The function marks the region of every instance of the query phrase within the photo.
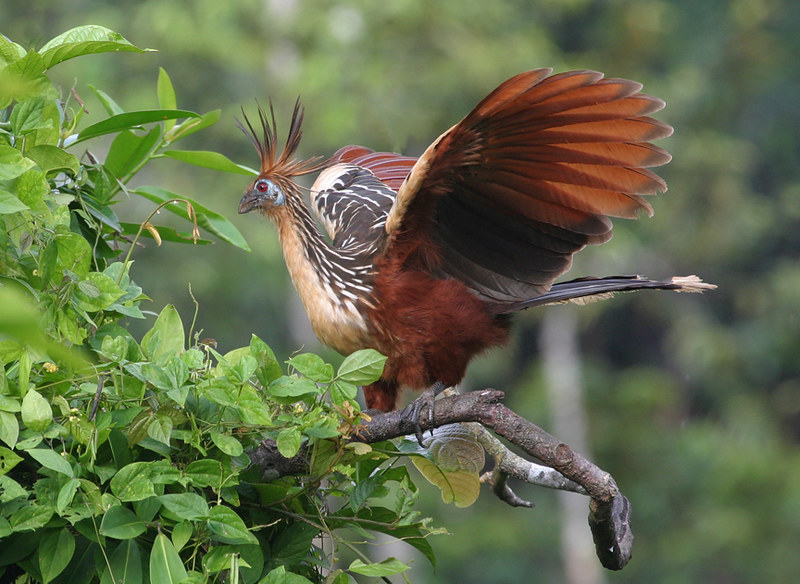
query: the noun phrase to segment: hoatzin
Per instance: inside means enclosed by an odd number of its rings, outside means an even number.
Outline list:
[[[371,347],[388,357],[381,380],[363,389],[368,409],[394,410],[400,388],[448,387],[461,382],[472,356],[508,340],[511,313],[536,306],[637,289],[661,289],[696,292],[713,287],[692,276],[655,281],[637,276],[590,278],[554,283],[570,267],[572,255],[587,245],[609,241],[613,227],[608,217],[634,218],[642,212],[652,216],[652,207],[642,196],[666,190],[665,182],[646,168],[667,164],[671,155],[649,141],[669,136],[673,128],[648,116],[664,107],[662,100],[640,93],[641,84],[591,71],[575,71],[554,75],[546,68],[518,74],[495,89],[464,118],[438,138],[418,159],[356,146],[345,146],[324,162],[293,158],[301,138],[302,108],[296,104],[285,148],[278,154],[275,118],[259,108],[260,126],[258,133],[246,117],[243,127],[260,155],[261,170],[240,201],[239,214],[258,209],[275,223],[291,278],[320,341],[344,354]],[[309,195],[311,211],[329,236],[321,234],[293,178],[322,169]]]

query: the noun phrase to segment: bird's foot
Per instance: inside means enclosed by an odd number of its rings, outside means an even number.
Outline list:
[[[423,441],[423,432],[420,421],[423,410],[427,409],[428,420],[432,426],[434,422],[434,403],[437,395],[447,388],[443,382],[436,382],[426,390],[416,399],[407,405],[402,412],[402,419],[409,422],[413,426],[415,435],[420,446],[424,448]]]

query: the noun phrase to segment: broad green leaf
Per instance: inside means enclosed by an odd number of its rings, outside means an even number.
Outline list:
[[[24,459],[8,448],[0,447],[0,475],[4,475],[6,474]],[[14,416],[10,414],[6,414],[13,418]],[[1,421],[4,418],[0,418]]]
[[[239,456],[243,453],[243,446],[237,439],[231,436],[223,434],[214,430],[210,430],[210,436],[214,444],[224,453],[234,457]]]
[[[161,533],[156,536],[150,555],[149,568],[150,581],[154,583],[165,584],[177,584],[189,576],[180,557],[173,544],[165,534]]]
[[[177,104],[176,95],[171,81],[166,71],[160,67],[157,83],[157,94],[159,107],[162,109],[177,109]],[[169,120],[164,123],[164,127],[165,133],[169,132],[175,125],[175,120]]]
[[[158,187],[144,186],[138,188],[133,192],[159,204],[176,199],[189,202],[196,213],[197,225],[226,242],[246,251],[250,251],[249,246],[240,232],[223,216],[209,209],[196,201]],[[188,220],[189,216],[185,204],[181,203],[166,205],[165,209]]]
[[[97,53],[126,51],[131,52],[145,52],[150,49],[141,49],[133,45],[121,35],[107,28],[97,25],[84,25],[69,30],[52,39],[39,49],[46,69],[66,60],[84,55]]]
[[[297,454],[301,445],[301,433],[298,427],[292,426],[281,430],[278,435],[276,441],[277,448],[280,454],[286,458],[291,458]]]
[[[26,52],[24,48],[18,44],[13,42],[0,33],[0,63],[5,65],[13,62],[25,56]]]
[[[141,347],[150,360],[158,364],[164,364],[174,357],[179,357],[184,350],[185,336],[183,325],[177,310],[171,305],[166,305],[159,315],[154,325],[142,338]]]
[[[180,551],[186,544],[192,536],[194,529],[191,521],[184,521],[175,525],[172,531],[172,541],[177,551]]]
[[[142,561],[140,548],[134,539],[127,539],[120,542],[111,554],[109,560],[109,564],[106,568],[100,580],[100,584],[116,584],[120,583],[129,584],[140,584],[144,582]]]
[[[51,406],[45,398],[34,389],[30,389],[26,394],[22,401],[21,416],[23,424],[30,429],[36,432],[42,432],[49,426],[53,418]]]
[[[279,566],[268,573],[264,578],[260,580],[258,584],[312,584],[310,580],[298,574],[287,572],[285,566]]]
[[[124,180],[138,169],[154,151],[161,138],[161,127],[154,127],[148,132],[141,136],[128,129],[122,130],[113,140],[105,160],[105,168],[120,180]]]
[[[18,197],[6,190],[0,187],[0,215],[16,213],[29,209],[29,207],[20,201]]]
[[[57,499],[56,511],[61,514],[69,507],[72,502],[77,491],[81,484],[79,479],[75,478],[72,478],[64,484],[59,491]]]
[[[46,174],[68,171],[73,175],[77,175],[80,168],[80,164],[77,158],[63,149],[57,146],[46,144],[42,144],[26,150],[26,156],[35,162],[40,169]]]
[[[6,411],[0,411],[0,440],[12,448],[16,445],[19,435],[19,424],[17,418],[13,413]],[[0,465],[0,474],[2,474],[2,465]]]
[[[297,522],[289,525],[286,529],[281,530],[272,542],[271,549],[273,559],[289,567],[296,565],[306,559],[309,550],[312,544],[313,539],[320,533],[317,527],[301,522]]]
[[[315,354],[311,353],[304,353],[293,356],[287,363],[308,378],[316,382],[327,383],[333,379],[334,375],[333,366],[325,362],[322,358]]]
[[[220,488],[224,478],[222,465],[218,460],[202,459],[189,464],[184,471],[184,475],[196,486],[201,487],[211,487],[216,489]]]
[[[382,374],[385,363],[387,358],[376,351],[372,349],[362,349],[351,354],[344,359],[339,369],[338,378],[344,381],[358,385],[364,385],[372,383],[378,380]]]
[[[91,266],[92,252],[91,246],[85,238],[79,234],[71,232],[65,226],[58,226],[55,236],[51,239],[44,251],[39,265],[41,278],[44,284],[52,282],[59,284],[67,271],[81,278],[87,278]],[[107,287],[114,290],[116,285]]]
[[[55,130],[57,135],[58,131],[56,126],[58,119],[54,121],[51,116],[45,114],[45,110],[49,101],[40,97],[35,97],[22,101],[15,105],[9,118],[12,133],[19,137],[27,135],[37,130],[44,129]]]
[[[121,540],[134,538],[145,532],[147,528],[145,522],[141,519],[131,510],[121,505],[115,505],[110,507],[103,517],[99,530],[100,534],[115,539]]]
[[[194,493],[165,494],[158,498],[162,505],[168,510],[182,520],[189,521],[208,518],[209,514],[209,508],[206,499]]]
[[[63,457],[52,449],[31,449],[26,452],[43,466],[69,477],[74,477],[74,472],[69,462]],[[50,408],[48,403],[48,409]]]
[[[149,467],[149,463],[145,462],[135,462],[125,466],[116,473],[110,482],[111,492],[123,502],[142,500],[154,495],[153,483],[150,477]]]
[[[66,527],[56,530],[48,530],[43,534],[40,542],[38,558],[43,584],[47,584],[62,572],[67,566],[72,558],[75,548],[75,539],[71,532]]]
[[[4,475],[0,475],[0,504],[15,499],[28,497],[29,493],[17,482],[9,477]]]
[[[317,394],[322,391],[315,382],[307,378],[300,378],[293,376],[282,376],[269,384],[268,391],[272,396],[282,398],[299,398],[306,395]]]
[[[265,342],[255,335],[251,335],[250,352],[257,360],[259,365],[256,374],[263,387],[268,386],[271,382],[280,377],[283,373],[273,351]]]
[[[160,155],[205,168],[219,171],[245,175],[254,176],[258,174],[255,170],[243,165],[237,164],[222,154],[214,151],[196,151],[174,150],[166,150]]]
[[[23,156],[19,150],[5,144],[0,144],[0,180],[4,181],[14,179],[20,176],[35,166],[35,162]]]
[[[358,387],[351,383],[337,379],[330,385],[330,394],[332,402],[337,405],[341,405],[348,400],[355,400],[358,391]]]
[[[389,558],[379,563],[366,564],[359,559],[354,560],[348,568],[349,571],[372,577],[387,577],[407,570],[411,567],[394,558]]]
[[[73,299],[77,308],[89,312],[94,312],[106,309],[120,298],[126,294],[113,279],[106,274],[101,272],[89,272],[78,284],[74,293]]]
[[[71,146],[85,140],[103,135],[136,128],[144,124],[183,118],[196,118],[200,116],[193,112],[185,110],[142,110],[117,114],[84,128],[70,145]]]
[[[245,524],[238,514],[230,508],[222,505],[218,505],[211,508],[207,522],[210,530],[214,535],[213,539],[224,543],[237,544],[258,544],[258,540],[255,537],[247,528]]]
[[[35,504],[27,504],[12,514],[8,521],[15,532],[34,530],[41,528],[48,523],[53,514],[53,508],[41,505]]]

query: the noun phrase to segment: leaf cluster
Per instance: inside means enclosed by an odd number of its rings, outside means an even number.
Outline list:
[[[131,279],[131,253],[142,236],[179,242],[205,243],[201,231],[245,250],[246,241],[225,218],[188,198],[155,186],[131,186],[133,178],[153,159],[166,158],[222,171],[252,173],[218,153],[174,149],[174,143],[217,122],[219,110],[202,115],[178,108],[170,77],[161,69],[157,81],[158,109],[125,112],[105,91],[91,89],[108,116],[85,126],[85,109],[76,92],[64,99],[46,76],[47,69],[67,59],[107,51],[143,52],[118,34],[99,26],[82,26],[58,36],[39,49],[27,51],[0,35],[0,220],[5,228],[0,238],[0,498],[0,578],[76,584],[95,582],[235,582],[254,583],[351,582],[354,574],[381,578],[409,568],[393,558],[373,563],[361,549],[380,532],[405,541],[435,561],[427,536],[436,532],[413,508],[418,492],[405,467],[395,464],[403,455],[390,443],[369,446],[349,441],[362,415],[355,398],[358,385],[373,382],[381,375],[385,358],[371,350],[355,352],[336,369],[314,353],[295,354],[284,368],[266,343],[254,335],[249,345],[222,355],[191,330],[187,331],[173,306],[165,307],[139,341],[124,327],[127,319],[144,319],[145,292]],[[287,458],[305,449],[310,460],[307,476],[275,478],[252,464],[247,453],[266,440],[273,440]],[[114,210],[120,199],[139,196],[155,203],[155,210],[145,222],[124,222]],[[164,208],[187,220],[187,232],[154,225],[151,219]],[[83,147],[103,135],[112,138],[103,161]],[[337,563],[340,552],[352,558],[345,570]]]

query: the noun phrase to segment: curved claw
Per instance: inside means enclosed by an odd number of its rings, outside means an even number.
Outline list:
[[[422,393],[418,398],[414,400],[405,407],[402,412],[402,419],[410,424],[414,429],[414,433],[420,446],[424,449],[423,438],[423,432],[420,421],[423,409],[427,408],[429,417],[428,421],[431,428],[434,424],[435,419],[434,412],[434,403],[436,396],[442,392],[447,386],[443,383],[438,381]]]

